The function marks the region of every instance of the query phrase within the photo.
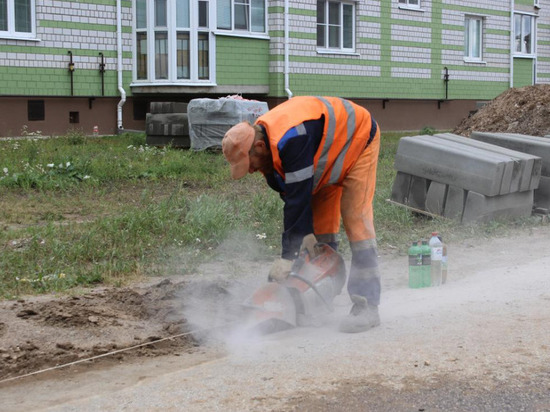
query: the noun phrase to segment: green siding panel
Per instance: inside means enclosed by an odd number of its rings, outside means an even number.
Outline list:
[[[82,23],[62,21],[46,20],[41,20],[37,23],[40,27],[57,28],[67,29],[84,30],[96,31],[111,32],[116,32],[116,25],[108,24],[100,24]],[[132,33],[132,28],[129,26],[123,26],[121,30],[125,33]]]
[[[30,68],[5,67],[0,67],[0,95],[56,96],[70,96],[70,76],[68,70],[64,69]],[[75,96],[101,96],[101,78],[98,70],[77,70],[73,73],[73,87]],[[118,96],[117,75],[116,71],[108,71],[104,73],[105,91],[105,96]],[[131,73],[126,71],[123,75],[123,80],[124,86],[128,93],[131,79]]]
[[[312,94],[337,95],[358,98],[392,98],[413,99],[417,98],[428,99],[445,99],[445,85],[442,80],[393,78],[386,82],[381,82],[379,77],[335,76],[311,75],[293,75],[290,79],[290,88],[295,95],[308,95]],[[508,88],[508,82],[490,82],[460,81],[451,79],[448,86],[448,99],[491,99],[497,96]]]
[[[524,58],[515,58],[514,63],[513,86],[516,87],[521,87],[531,85],[533,84],[533,60]]]
[[[67,55],[68,49],[66,48],[61,48],[43,47],[39,44],[29,43],[31,44],[17,46],[5,44],[6,45],[0,45],[0,52],[13,53],[31,53],[39,58],[44,55]],[[71,49],[73,53],[73,56],[99,56],[99,50],[77,49]],[[104,50],[102,52],[106,58],[117,58],[117,51]],[[124,51],[123,54],[123,58],[131,58],[133,53]]]
[[[250,39],[231,37],[218,36],[216,39],[216,51],[217,71],[216,76],[218,85],[265,85],[269,83],[269,41],[261,39]]]

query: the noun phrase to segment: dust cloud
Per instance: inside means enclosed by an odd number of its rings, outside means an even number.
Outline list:
[[[201,265],[199,271],[180,293],[182,302],[184,302],[183,315],[187,321],[187,329],[195,332],[194,336],[202,346],[221,345],[228,354],[238,359],[249,359],[263,355],[265,347],[275,340],[283,332],[267,333],[258,327],[259,323],[247,301],[255,291],[267,284],[268,273],[276,253],[254,236],[246,233],[234,233],[215,250],[209,262]],[[333,332],[337,333],[337,322],[334,318],[340,319],[342,314],[332,313],[321,314],[300,327],[300,335],[317,335],[322,328],[324,334]],[[347,294],[336,297],[342,300],[340,313],[349,311],[349,298]],[[334,303],[339,306],[337,298]]]
[[[194,337],[203,345],[223,345],[227,351],[238,356],[252,356],[260,352],[262,339],[258,333],[248,327],[247,318],[249,311],[244,304],[254,291],[266,283],[268,272],[275,255],[256,235],[242,232],[233,233],[213,251],[211,259],[200,266],[198,271],[180,292],[183,308],[183,315],[187,321],[188,329],[194,331]]]

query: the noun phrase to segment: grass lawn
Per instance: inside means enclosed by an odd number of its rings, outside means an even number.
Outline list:
[[[146,146],[144,134],[125,134],[120,136],[93,138],[73,135],[49,139],[0,140],[0,297],[10,299],[22,294],[69,290],[75,287],[96,284],[123,285],[146,276],[164,274],[167,256],[177,252],[184,256],[177,269],[179,274],[188,273],[214,253],[219,245],[228,239],[237,238],[255,242],[266,257],[275,257],[280,251],[280,235],[282,228],[282,203],[277,194],[268,188],[258,173],[237,181],[231,181],[225,160],[220,152],[199,152]],[[395,173],[393,163],[398,141],[405,134],[385,133],[382,137],[374,210],[379,247],[405,252],[411,241],[428,237],[433,230],[441,232],[448,243],[473,236],[482,237],[498,235],[517,225],[538,225],[540,220],[530,218],[510,223],[492,222],[486,225],[462,226],[453,221],[425,218],[388,202]],[[341,242],[343,255],[349,254],[346,242]]]

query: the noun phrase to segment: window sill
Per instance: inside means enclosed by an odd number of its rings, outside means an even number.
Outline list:
[[[486,65],[487,64],[486,61],[482,60],[472,59],[465,58],[463,59],[465,63],[472,64]]]
[[[533,59],[537,58],[535,54],[513,54],[513,57],[516,58]]]
[[[248,32],[225,31],[218,31],[220,30],[212,32],[217,36],[237,37],[244,38],[249,38],[265,40],[269,40],[270,36],[266,34],[256,34]]]
[[[335,55],[341,55],[356,56],[360,56],[360,54],[354,51],[349,51],[330,49],[317,49],[317,53],[319,54],[328,55],[330,54]]]
[[[135,81],[130,84],[133,95],[145,94],[149,95],[154,94],[175,95],[190,94],[205,96],[215,96],[234,94],[237,92],[247,94],[256,94],[267,95],[269,92],[269,86],[265,85],[245,86],[237,86],[231,85],[219,86],[213,83],[170,83],[153,83],[149,82],[145,83]]]
[[[34,37],[35,36],[30,37],[19,35],[14,35],[2,33],[0,33],[0,39],[11,40],[20,40],[34,42],[38,42],[42,41],[38,38]]]
[[[171,87],[174,86],[197,87],[205,86],[208,87],[213,87],[218,84],[207,81],[201,82],[179,81],[161,81],[157,82],[143,81],[133,81],[130,85],[130,87],[163,87],[167,86]]]
[[[398,8],[402,10],[405,10],[419,12],[423,12],[426,10],[419,8],[421,7],[409,6],[403,5],[399,5]]]

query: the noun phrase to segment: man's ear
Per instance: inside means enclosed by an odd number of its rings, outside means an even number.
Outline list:
[[[262,140],[255,140],[253,144],[254,149],[259,150],[265,150],[266,146],[265,142]]]

